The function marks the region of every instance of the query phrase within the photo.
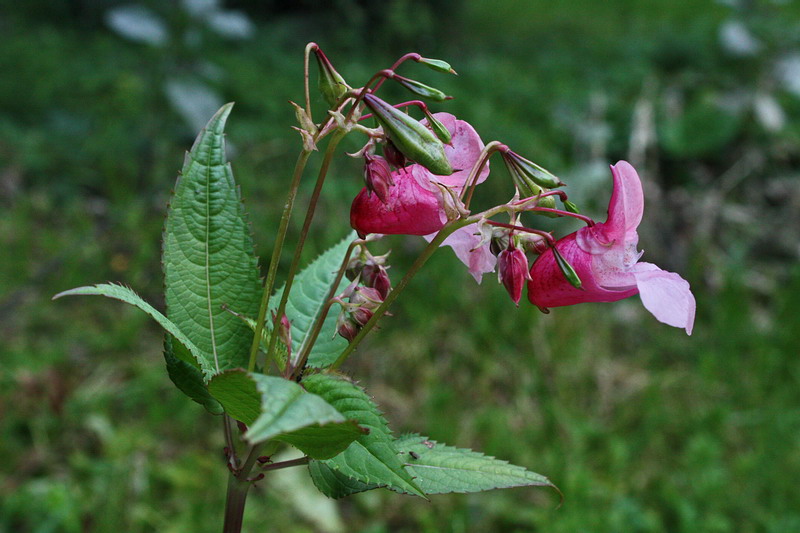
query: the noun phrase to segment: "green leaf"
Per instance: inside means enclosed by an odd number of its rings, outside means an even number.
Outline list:
[[[184,361],[205,371],[211,369],[203,366],[206,362],[201,352],[178,327],[178,326],[144,300],[130,288],[122,285],[108,283],[89,286],[80,287],[59,293],[53,297],[54,300],[64,296],[77,295],[100,295],[119,300],[133,305],[148,314],[181,344],[185,349],[175,351],[174,355]]]
[[[212,414],[218,415],[224,412],[222,405],[209,394],[202,372],[177,356],[181,350],[187,349],[172,336],[166,333],[164,344],[164,354],[168,375],[179,390],[201,405]]]
[[[319,396],[308,392],[295,382],[276,377],[250,373],[238,369],[226,371],[212,378],[208,386],[210,392],[223,406],[228,414],[248,425],[249,429],[244,436],[252,445],[270,440],[277,440],[293,445],[314,459],[327,459],[340,453],[364,431],[353,421],[349,421],[332,406]]]
[[[165,277],[167,316],[199,347],[202,368],[207,379],[223,370],[247,365],[252,334],[246,324],[221,308],[224,304],[246,316],[255,316],[258,312],[260,285],[257,261],[239,192],[235,184],[230,165],[226,163],[223,129],[233,104],[227,104],[220,109],[201,132],[187,155],[172,198],[165,226],[162,258]]]
[[[308,391],[319,395],[346,417],[355,420],[362,426],[368,429],[369,433],[358,437],[344,452],[324,462],[325,465],[345,476],[367,485],[385,486],[403,492],[408,492],[423,497],[423,493],[415,483],[398,457],[393,438],[383,415],[362,389],[349,381],[329,375],[317,374],[307,378],[302,382]]]
[[[328,293],[351,242],[357,237],[352,233],[321,255],[305,269],[296,276],[291,293],[286,304],[286,314],[291,322],[291,332],[293,343],[292,356],[298,356],[307,340],[314,321],[324,307]],[[324,368],[331,365],[347,346],[348,342],[336,333],[336,324],[339,306],[333,306],[326,317],[319,335],[309,355],[308,366],[314,368]],[[269,316],[277,310],[284,288],[279,288],[271,299]],[[339,293],[347,286],[348,282],[343,278],[338,288]]]
[[[309,471],[312,481],[319,491],[328,497],[337,499],[357,493],[378,488],[378,485],[363,483],[357,480],[344,475],[338,471],[333,469],[323,462],[319,461],[311,461],[308,466]]]
[[[460,449],[435,442],[416,434],[410,434],[398,439],[395,444],[406,467],[419,487],[427,494],[464,493],[523,486],[554,486],[547,478],[523,468],[468,449]]]

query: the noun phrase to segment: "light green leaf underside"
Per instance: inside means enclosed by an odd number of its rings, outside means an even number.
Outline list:
[[[59,293],[52,298],[56,299],[64,296],[77,295],[101,295],[128,303],[138,308],[146,313],[157,322],[170,334],[184,346],[185,350],[176,350],[174,355],[189,363],[206,371],[210,371],[211,367],[203,367],[207,362],[203,357],[200,349],[196,347],[188,337],[180,330],[178,326],[144,300],[130,288],[122,285],[106,283],[89,286],[80,287]]]
[[[554,486],[547,478],[516,465],[467,449],[456,448],[435,442],[416,434],[412,434],[401,437],[394,443],[409,472],[414,478],[415,482],[426,494],[465,493],[524,486]]]
[[[201,405],[212,414],[218,415],[224,412],[222,405],[210,395],[206,386],[203,374],[198,368],[184,361],[185,355],[180,352],[188,350],[171,335],[167,333],[164,340],[164,354],[167,371],[170,378],[179,390]]]
[[[171,201],[165,227],[162,259],[165,276],[167,315],[198,347],[203,360],[202,367],[207,379],[213,374],[226,369],[246,366],[252,334],[244,323],[222,309],[223,303],[247,317],[257,315],[260,287],[258,267],[249,228],[240,196],[225,156],[224,126],[233,104],[227,104],[220,109],[201,132],[187,155]]]
[[[350,244],[357,237],[353,232],[344,239],[321,255],[305,269],[296,276],[286,306],[286,314],[292,322],[291,332],[293,343],[292,355],[297,356],[307,339],[314,321],[324,306],[328,293]],[[327,316],[317,340],[309,355],[308,366],[315,368],[324,368],[332,364],[338,356],[347,346],[347,341],[336,333],[336,324],[339,306],[334,304]],[[284,288],[280,288],[270,299],[270,315],[277,310]],[[343,277],[337,292],[342,292],[349,282]]]
[[[311,461],[308,466],[309,473],[314,484],[321,493],[331,498],[338,499],[357,493],[379,488],[378,485],[363,483],[355,479],[351,478],[328,466],[324,462],[318,461]]]
[[[307,378],[302,382],[308,391],[319,395],[346,417],[355,420],[363,427],[369,430],[368,434],[359,436],[344,452],[324,462],[325,465],[345,476],[367,485],[385,486],[403,492],[424,496],[405,469],[397,454],[392,435],[382,414],[361,388],[347,380],[324,374],[317,374]]]
[[[341,452],[363,432],[356,422],[348,420],[332,406],[319,396],[308,392],[295,382],[272,376],[248,373],[242,370],[230,370],[215,376],[209,383],[209,391],[224,407],[227,413],[248,425],[248,430],[244,437],[252,444],[273,440],[285,442],[296,447],[312,458],[327,459]]]

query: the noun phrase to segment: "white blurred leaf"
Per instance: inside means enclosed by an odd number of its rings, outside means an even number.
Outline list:
[[[209,12],[205,17],[209,28],[224,37],[235,39],[246,39],[251,37],[254,32],[254,26],[248,17],[243,12],[224,10]]]
[[[800,53],[795,52],[782,58],[776,65],[776,74],[787,90],[800,98]]]
[[[112,9],[106,13],[106,23],[118,34],[128,39],[157,46],[162,46],[167,43],[168,35],[167,27],[161,18],[146,7],[137,5],[125,5]]]
[[[194,131],[198,131],[203,128],[209,116],[213,116],[223,103],[222,98],[213,90],[200,82],[192,80],[179,80],[173,79],[166,82],[165,91],[170,102],[174,108]]]
[[[732,55],[741,56],[753,56],[761,50],[762,46],[761,42],[756,38],[752,34],[742,21],[730,20],[725,22],[720,26],[719,33],[720,42],[724,50]]]

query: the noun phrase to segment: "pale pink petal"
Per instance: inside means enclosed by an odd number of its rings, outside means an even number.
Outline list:
[[[484,146],[480,137],[473,127],[465,121],[459,120],[450,113],[437,113],[433,116],[441,122],[452,135],[451,144],[444,146],[445,153],[451,166],[454,170],[453,174],[446,176],[430,175],[429,177],[459,192],[462,190],[473,166],[477,161]],[[477,183],[483,183],[489,174],[489,167],[488,162],[479,174]],[[423,120],[422,124],[427,124],[427,120]],[[420,165],[414,165],[423,168]]]
[[[627,161],[620,161],[611,167],[613,178],[613,190],[608,210],[608,219],[603,225],[609,239],[618,239],[625,238],[636,230],[642,219],[644,204],[643,192],[640,179],[635,169]]]
[[[684,328],[687,334],[691,335],[695,317],[696,303],[688,282],[675,273],[662,270],[655,265],[648,263],[638,263],[633,270],[643,305],[650,312],[661,322],[676,327]]]
[[[467,266],[470,273],[475,278],[476,282],[480,283],[484,273],[494,272],[496,264],[496,257],[491,253],[488,242],[481,244],[482,239],[476,223],[464,227],[457,230],[445,239],[441,246],[450,246],[453,250],[458,258]],[[435,238],[436,234],[434,233],[423,237],[429,242]]]
[[[424,235],[440,230],[446,220],[443,214],[441,195],[423,188],[413,176],[403,170],[393,173],[394,185],[388,188],[388,196],[385,204],[374,194],[369,194],[365,187],[352,202],[350,217],[351,226],[361,234],[377,233],[386,234]]]

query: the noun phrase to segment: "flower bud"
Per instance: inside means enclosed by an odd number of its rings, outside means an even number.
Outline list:
[[[318,86],[321,93],[326,102],[332,107],[339,101],[350,88],[341,75],[335,69],[325,54],[318,47],[314,50],[319,69],[319,81]]]
[[[526,189],[535,184],[542,188],[553,188],[565,185],[557,177],[545,169],[510,150],[502,151],[503,159],[515,182],[519,181],[523,183]],[[520,191],[524,196],[526,191],[520,188]]]
[[[383,298],[377,289],[370,287],[361,286],[356,288],[352,295],[350,296],[349,301],[352,304],[360,305],[360,306],[369,310],[374,310],[378,308],[383,301]]]
[[[385,299],[391,289],[391,282],[385,267],[370,260],[369,259],[362,269],[362,279],[365,285],[378,291],[382,299]]]
[[[337,320],[337,333],[341,336],[351,342],[357,335],[361,328],[353,320],[348,312],[342,311]]]
[[[382,203],[386,205],[389,192],[389,187],[394,185],[389,164],[383,157],[366,154],[364,157],[365,161],[364,174],[367,190],[371,193],[375,193]]]
[[[291,323],[286,314],[283,314],[277,326],[278,330],[277,332],[279,340],[286,346],[288,358],[291,358],[292,347],[291,330]],[[273,311],[272,316],[274,321],[277,315]]]
[[[405,157],[397,148],[392,142],[391,140],[387,140],[383,147],[383,152],[384,156],[389,163],[396,168],[401,168],[405,167],[407,162]]]
[[[371,319],[373,315],[373,311],[362,307],[354,309],[351,314],[352,318],[358,326],[363,327]]]
[[[565,210],[572,213],[579,214],[580,212],[578,206],[574,203],[570,201],[564,201],[563,204],[565,208]]]
[[[439,90],[417,81],[401,76],[395,75],[391,78],[396,81],[405,88],[414,94],[418,96],[438,102],[442,102],[453,98]]]
[[[371,94],[367,94],[363,97],[365,104],[371,109],[387,135],[397,149],[407,158],[420,164],[436,175],[452,175],[453,170],[445,154],[443,144],[432,131],[410,116]]]
[[[530,277],[528,269],[528,262],[525,253],[514,245],[512,240],[507,249],[503,250],[499,255],[497,264],[498,274],[498,280],[503,284],[514,303],[518,306],[525,283]]]
[[[444,73],[458,74],[452,68],[449,63],[442,60],[421,57],[415,61],[426,66],[433,70]]]

